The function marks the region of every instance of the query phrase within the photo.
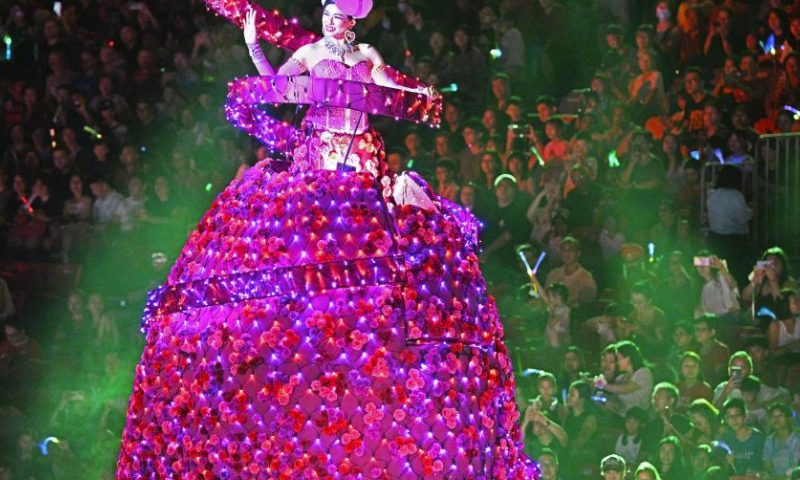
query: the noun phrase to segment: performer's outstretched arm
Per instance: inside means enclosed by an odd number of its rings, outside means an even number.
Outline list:
[[[397,83],[395,79],[390,76],[386,71],[387,65],[377,49],[369,45],[363,44],[360,47],[362,52],[369,58],[373,65],[372,78],[377,85],[393,88],[415,93],[422,94],[432,97],[438,95],[433,87],[422,86],[415,88],[406,87]]]

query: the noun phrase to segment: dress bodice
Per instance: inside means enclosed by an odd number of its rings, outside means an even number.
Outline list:
[[[322,129],[342,133],[362,133],[368,129],[367,115],[357,111],[338,107],[324,107],[311,106],[304,119],[304,124],[310,125],[317,129]],[[309,73],[314,77],[330,78],[367,83],[371,83],[372,63],[367,60],[361,61],[351,66],[344,63],[330,59],[323,59],[313,66]]]

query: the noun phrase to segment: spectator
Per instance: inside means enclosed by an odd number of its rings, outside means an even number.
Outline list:
[[[6,323],[4,327],[5,338],[0,344],[0,363],[5,367],[1,370],[6,370],[6,366],[16,361],[33,359],[42,357],[42,349],[38,342],[27,335],[24,330],[17,325],[10,323]]]
[[[731,261],[729,267],[734,278],[738,281],[743,281],[746,275],[746,262],[748,247],[749,222],[752,217],[752,213],[741,191],[741,171],[734,166],[725,166],[720,171],[717,177],[716,188],[709,194],[707,202],[709,222],[709,242],[712,248],[718,255]]]
[[[677,406],[679,411],[687,409],[691,403],[698,399],[704,399],[710,401],[712,398],[712,391],[710,385],[704,380],[702,364],[702,360],[698,354],[692,351],[687,351],[682,355],[681,359],[679,375],[679,380],[677,384],[680,394],[680,398]]]
[[[654,51],[647,49],[638,52],[638,66],[641,73],[632,79],[628,85],[628,103],[635,106],[641,122],[651,117],[666,114],[668,110],[668,100],[665,92],[663,76],[656,68],[656,57]]]
[[[765,439],[763,434],[758,430],[747,426],[745,422],[747,412],[743,399],[728,399],[725,403],[723,408],[725,423],[729,430],[721,435],[720,440],[726,443],[732,451],[734,458],[734,464],[737,474],[742,475],[754,474],[760,472],[763,466],[762,459]]]
[[[692,402],[688,410],[689,416],[693,425],[692,440],[695,445],[709,444],[716,438],[720,426],[719,411],[713,404],[704,399],[699,399]]]
[[[641,450],[642,444],[642,430],[647,421],[647,412],[638,407],[631,407],[625,415],[624,433],[620,434],[616,441],[615,454],[620,456],[628,463],[634,464],[638,462],[644,452]]]
[[[715,405],[723,405],[727,399],[734,398],[741,398],[741,381],[752,374],[753,367],[752,360],[747,352],[743,351],[738,351],[729,357],[728,368],[729,379],[717,385],[714,391],[713,397]],[[785,395],[785,392],[780,389],[775,389],[762,385],[757,398],[757,403],[761,405],[767,405]]]
[[[635,480],[661,480],[659,473],[655,466],[648,462],[642,462],[637,468],[634,475]]]
[[[601,460],[600,467],[604,480],[624,480],[627,476],[627,471],[626,462],[620,455],[612,454],[605,457]]]
[[[797,290],[798,284],[790,274],[790,267],[786,253],[779,247],[773,247],[764,251],[760,260],[752,270],[752,279],[742,292],[742,299],[756,304],[752,307],[757,312],[763,308],[775,312],[781,300],[781,291],[787,288]]]
[[[553,450],[543,449],[539,454],[537,458],[537,462],[540,468],[541,474],[541,480],[560,480],[558,476],[559,464],[558,456]]]
[[[517,180],[517,185],[521,193],[529,195],[533,197],[536,192],[536,186],[527,167],[527,162],[525,156],[520,152],[514,152],[509,153],[507,157],[508,171]]]
[[[791,423],[792,411],[790,407],[784,403],[780,402],[771,405],[768,410],[771,430],[771,434],[767,436],[764,445],[763,457],[765,474],[771,478],[778,479],[787,479],[793,476],[793,471],[800,462],[800,434],[793,430]]]
[[[537,379],[536,384],[538,396],[530,402],[530,404],[526,410],[531,409],[542,412],[546,417],[556,419],[559,408],[559,403],[555,395],[557,391],[557,384],[555,376],[551,373],[547,372],[542,372]]]
[[[563,454],[566,450],[568,437],[564,430],[555,422],[538,410],[534,408],[529,407],[525,412],[521,428],[525,442],[525,452],[531,456],[535,457],[545,450],[550,450],[554,452]],[[532,431],[533,435],[528,434],[528,425],[532,425]]]
[[[656,302],[664,311],[667,317],[671,319],[687,319],[692,318],[694,310],[693,304],[697,294],[697,288],[694,281],[685,268],[685,254],[681,251],[675,250],[666,254],[667,266],[666,278],[659,283]],[[690,326],[686,331],[688,335],[687,342],[691,341],[693,330]],[[684,349],[684,345],[674,337],[678,349]],[[675,302],[676,297],[685,300],[680,302]]]
[[[694,331],[695,339],[699,345],[698,355],[700,355],[704,369],[704,375],[711,385],[716,385],[724,375],[724,371],[730,354],[729,347],[717,339],[717,331],[718,319],[712,315],[708,314],[697,318],[694,323]]]
[[[458,198],[459,187],[454,178],[456,168],[454,162],[448,159],[442,159],[437,162],[436,171],[437,186],[436,193],[447,200],[454,201]]]
[[[663,347],[662,343],[666,337],[667,319],[663,311],[653,304],[653,290],[650,284],[640,280],[631,288],[630,297],[630,302],[633,308],[626,320],[630,325],[639,342],[646,346],[649,350],[656,351]],[[660,357],[666,352],[662,350]]]
[[[736,281],[728,270],[726,261],[712,254],[706,250],[702,250],[695,258],[695,269],[704,282],[698,305],[695,311],[695,318],[705,314],[711,314],[718,317],[721,324],[730,325],[740,323],[740,308],[738,298],[738,290]]]
[[[499,176],[495,182],[495,190],[496,202],[495,207],[487,220],[483,241],[486,246],[480,257],[485,264],[489,257],[495,257],[497,266],[508,270],[516,269],[517,261],[514,254],[514,246],[525,242],[530,231],[530,223],[518,220],[524,218],[528,207],[526,200],[519,194],[513,177],[506,174]]]
[[[569,225],[573,233],[582,241],[586,243],[592,243],[597,237],[597,228],[600,211],[599,207],[602,194],[600,188],[596,186],[588,169],[581,165],[576,165],[569,170],[569,176],[575,187],[567,193],[564,207],[570,212]]]
[[[495,152],[487,151],[482,154],[480,161],[480,172],[477,181],[479,188],[490,194],[494,188],[494,182],[501,172],[501,163],[499,155]]]
[[[110,223],[113,219],[113,217],[123,199],[121,195],[110,187],[104,178],[100,177],[91,181],[90,186],[92,193],[95,197],[95,201],[93,207],[92,219],[95,224],[103,226]]]
[[[463,92],[470,104],[481,100],[483,89],[488,77],[489,70],[485,57],[472,43],[467,26],[461,25],[454,30],[453,42],[456,48],[453,56],[448,58],[441,66],[442,78],[447,78],[459,85],[459,91]]]
[[[600,427],[599,415],[594,404],[591,399],[592,395],[592,388],[586,383],[582,381],[575,381],[570,385],[566,405],[568,410],[564,423],[564,427],[569,439],[569,447],[566,458],[569,458],[570,470],[574,472],[572,476],[577,476],[582,468],[590,468],[597,460],[599,451],[598,434]]]
[[[617,383],[607,385],[607,389],[618,397],[620,404],[619,415],[624,416],[631,407],[637,406],[643,409],[649,409],[651,390],[653,386],[652,374],[645,364],[644,358],[636,344],[630,341],[623,341],[616,344],[616,354],[618,369],[623,378]]]
[[[746,424],[751,427],[758,429],[759,431],[766,432],[768,427],[768,421],[766,408],[758,404],[757,400],[761,387],[761,382],[759,378],[753,375],[751,375],[742,379],[740,388],[743,400],[747,409]]]
[[[681,443],[678,437],[672,435],[662,438],[658,445],[658,457],[656,463],[657,469],[660,474],[661,478],[665,480],[682,479],[686,478],[687,472],[685,466]]]
[[[532,286],[539,294],[547,309],[548,317],[545,332],[545,345],[553,349],[563,348],[571,343],[570,336],[570,307],[567,305],[569,300],[569,291],[566,285],[560,282],[556,282],[545,288],[541,286],[536,278],[535,274],[531,274],[531,282]]]
[[[711,465],[712,448],[707,444],[701,444],[694,447],[691,457],[691,478],[697,480],[703,480],[707,471]]]
[[[565,237],[560,244],[560,253],[563,266],[556,268],[549,273],[545,282],[548,287],[557,282],[564,283],[569,291],[570,305],[573,307],[579,307],[586,306],[595,301],[597,294],[597,286],[592,274],[579,264],[580,252],[580,241],[572,237]]]
[[[128,181],[128,186],[129,196],[121,200],[115,212],[115,216],[119,223],[121,232],[131,232],[137,228],[144,214],[145,204],[147,199],[145,195],[145,186],[141,179],[133,175]]]
[[[779,383],[781,383],[791,365],[797,365],[800,360],[800,304],[797,291],[792,289],[782,289],[781,294],[781,299],[777,306],[775,313],[776,319],[769,324],[767,335],[769,343],[769,349],[773,364],[781,370],[778,375]]]
[[[642,431],[642,446],[643,452],[653,458],[658,458],[661,439],[671,435],[675,435],[685,438],[691,431],[691,422],[684,415],[676,412],[679,398],[679,389],[670,382],[661,382],[654,387],[652,395],[652,410],[651,419],[644,427]]]

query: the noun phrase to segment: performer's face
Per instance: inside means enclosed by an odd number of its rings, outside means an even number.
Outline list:
[[[325,36],[342,37],[346,31],[353,27],[354,22],[334,4],[326,6],[323,13],[322,24],[323,32]]]

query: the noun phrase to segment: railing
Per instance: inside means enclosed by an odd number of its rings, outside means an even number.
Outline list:
[[[754,175],[755,181],[753,193],[754,209],[754,217],[752,229],[753,245],[760,250],[776,245],[782,247],[790,257],[797,257],[800,253],[800,133],[762,135],[757,143]]]

